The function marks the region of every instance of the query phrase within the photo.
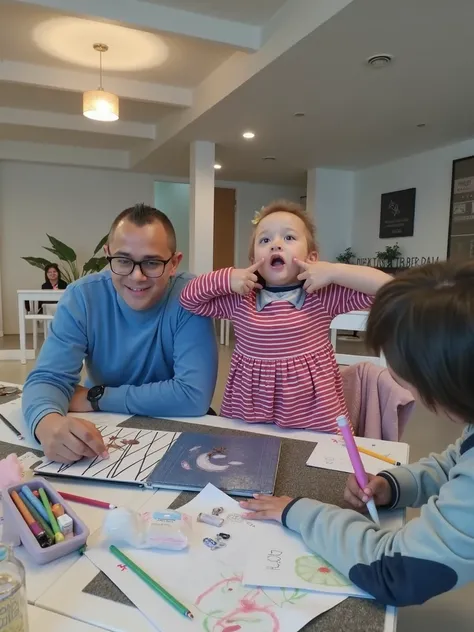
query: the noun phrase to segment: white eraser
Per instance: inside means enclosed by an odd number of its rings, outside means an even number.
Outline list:
[[[65,514],[58,517],[57,520],[60,531],[65,536],[73,532],[73,520],[69,515]]]

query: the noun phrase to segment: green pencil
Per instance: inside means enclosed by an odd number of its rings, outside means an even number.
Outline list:
[[[29,501],[23,493],[24,492],[19,492],[19,496],[36,521],[43,529],[46,533],[49,540],[51,544],[54,544],[55,540],[54,534],[50,527],[47,523],[42,517],[36,509]]]
[[[59,528],[56,518],[52,512],[50,503],[45,491],[43,488],[39,488],[39,492],[40,498],[46,510],[50,524],[54,533],[54,538],[56,543],[60,543],[65,539]]]
[[[179,612],[190,619],[194,619],[194,616],[187,607],[183,605],[153,579],[143,570],[115,546],[111,545],[109,548],[110,552],[114,555],[124,564],[137,575],[151,588],[162,597]]]

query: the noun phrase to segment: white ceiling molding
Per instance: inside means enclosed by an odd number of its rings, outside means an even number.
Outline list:
[[[13,61],[0,61],[0,81],[5,81],[78,92],[82,92],[96,88],[98,83],[98,74],[91,72],[80,72],[46,66],[41,66]],[[107,90],[118,95],[119,97],[180,107],[188,107],[192,105],[193,99],[193,93],[192,89],[159,84],[155,84],[107,76]]]
[[[16,108],[0,107],[0,124],[27,126],[83,132],[90,132],[100,134],[115,135],[134,138],[151,140],[154,138],[155,126],[143,123],[118,120],[112,124],[106,124],[90,120],[81,115],[62,114],[35,110],[24,110]]]
[[[128,152],[104,149],[75,147],[66,145],[58,145],[5,140],[0,142],[0,160],[8,160],[74,166],[105,168],[124,170],[129,168]]]
[[[261,39],[261,27],[171,8],[137,0],[12,0],[17,3],[35,5],[77,15],[113,21],[134,27],[186,36],[227,45],[237,48],[250,51],[259,50]]]
[[[237,52],[210,74],[195,90],[193,107],[184,112],[172,113],[157,126],[156,140],[136,148],[130,155],[131,167],[139,169],[156,150],[234,91],[275,60],[306,36],[349,5],[354,0],[319,0],[316,5],[315,0],[287,0],[271,21],[271,28],[265,29],[265,42],[260,50],[251,55]]]

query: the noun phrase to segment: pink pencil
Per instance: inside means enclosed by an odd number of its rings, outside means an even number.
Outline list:
[[[107,509],[115,509],[116,507],[115,505],[102,501],[80,496],[72,494],[66,492],[58,491],[59,494],[66,500],[83,504],[102,508]]]

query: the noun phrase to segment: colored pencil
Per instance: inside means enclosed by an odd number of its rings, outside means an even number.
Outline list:
[[[106,502],[98,500],[80,496],[72,494],[66,492],[58,491],[59,494],[66,500],[106,509],[116,509],[116,505],[110,504]]]
[[[22,439],[24,438],[23,436],[4,415],[0,413],[0,420],[15,434],[18,438]]]
[[[49,525],[42,517],[36,509],[28,500],[26,496],[21,491],[19,495],[21,499],[36,521],[43,529],[50,540],[50,544],[54,544],[55,539],[54,534]]]
[[[39,498],[34,495],[31,490],[27,485],[23,485],[22,490],[21,490],[24,495],[28,500],[30,504],[34,506],[37,512],[42,516],[43,520],[49,524],[49,517],[47,512]]]
[[[54,533],[55,542],[59,543],[65,540],[64,535],[60,532],[58,524],[56,519],[52,511],[50,503],[46,493],[43,488],[39,488],[40,498],[46,510],[48,515],[48,519]]]
[[[402,464],[401,463],[391,458],[365,448],[358,446],[358,451],[369,456],[373,457],[396,466],[400,466]]]
[[[112,544],[109,548],[110,552],[116,557],[139,577],[151,588],[179,612],[190,619],[194,619],[194,616],[188,608],[181,603],[137,565],[116,547]]]
[[[48,538],[46,533],[35,520],[16,491],[12,491],[10,494],[11,497],[18,510],[41,547],[44,548],[48,546]]]

